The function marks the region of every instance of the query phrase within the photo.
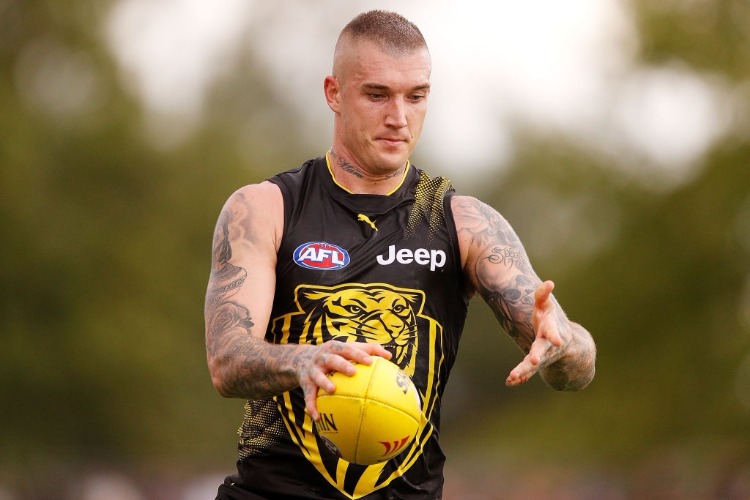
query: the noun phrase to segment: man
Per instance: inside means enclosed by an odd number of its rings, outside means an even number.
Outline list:
[[[551,294],[553,282],[542,282],[532,269],[522,245],[508,222],[495,210],[471,197],[456,195],[448,180],[430,177],[408,162],[421,134],[430,88],[431,58],[419,28],[396,13],[373,11],[356,16],[341,32],[335,50],[332,74],[324,79],[324,95],[334,115],[333,147],[323,156],[259,184],[243,187],[229,197],[218,220],[214,237],[212,269],[206,297],[206,339],[209,368],[214,385],[222,396],[248,399],[239,440],[238,471],[220,486],[218,498],[258,499],[305,498],[409,498],[430,499],[441,498],[444,458],[438,442],[440,399],[456,354],[470,297],[478,292],[527,356],[509,373],[505,384],[517,387],[538,372],[554,390],[581,390],[594,377],[595,345],[587,330],[568,320]],[[411,376],[421,395],[425,419],[411,448],[387,462],[368,466],[347,463],[326,447],[315,431],[317,390],[334,391],[336,387],[326,375],[331,372],[355,373],[355,363],[371,364],[373,355],[390,359]]]

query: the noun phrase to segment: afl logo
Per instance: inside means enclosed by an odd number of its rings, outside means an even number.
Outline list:
[[[335,270],[340,269],[348,265],[350,260],[348,252],[344,249],[336,245],[324,242],[309,242],[298,246],[293,255],[294,262],[300,266],[308,269],[325,270]]]

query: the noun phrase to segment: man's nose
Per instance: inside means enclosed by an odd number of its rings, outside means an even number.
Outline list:
[[[407,123],[405,102],[400,98],[395,98],[390,100],[387,112],[386,121],[386,125],[391,127],[400,129],[401,128],[406,127]]]

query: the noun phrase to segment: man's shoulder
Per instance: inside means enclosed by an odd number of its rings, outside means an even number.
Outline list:
[[[253,206],[266,206],[281,201],[281,193],[279,187],[267,179],[258,183],[250,184],[243,186],[235,191],[229,198],[227,202]]]

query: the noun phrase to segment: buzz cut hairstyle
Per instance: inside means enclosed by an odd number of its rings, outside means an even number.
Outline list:
[[[384,50],[406,53],[421,49],[427,49],[427,44],[419,28],[413,23],[398,13],[382,10],[372,10],[356,15],[342,30],[337,43],[337,48],[344,38],[349,38],[356,40],[366,40],[374,43]]]

